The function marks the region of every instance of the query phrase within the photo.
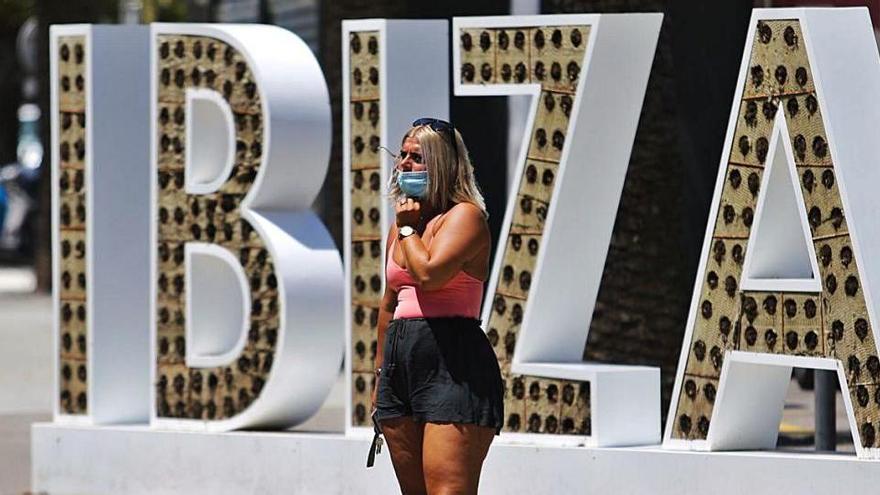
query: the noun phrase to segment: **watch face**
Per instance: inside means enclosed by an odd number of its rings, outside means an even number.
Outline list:
[[[405,237],[413,234],[414,233],[414,229],[410,226],[404,226],[400,228],[400,235]]]

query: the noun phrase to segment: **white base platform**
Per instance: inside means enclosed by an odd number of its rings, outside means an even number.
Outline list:
[[[199,433],[152,431],[145,427],[78,427],[39,423],[32,426],[32,491],[55,495],[72,494],[250,494],[399,494],[387,450],[377,457],[376,467],[368,470],[364,466],[370,439],[331,434],[263,432]],[[542,447],[515,445],[501,439],[491,447],[481,479],[481,494],[676,494],[782,494],[875,493],[880,483],[880,462],[843,455],[817,455],[776,452],[706,453],[662,450],[658,447],[622,448]]]

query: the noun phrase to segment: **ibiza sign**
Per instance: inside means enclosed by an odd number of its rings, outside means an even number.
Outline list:
[[[655,368],[583,364],[582,355],[643,97],[662,18],[660,14],[457,18],[452,24],[454,91],[458,96],[525,95],[532,97],[530,119],[520,154],[518,176],[510,193],[482,317],[505,379],[505,438],[515,441],[605,445],[651,444],[659,440],[659,370]],[[382,191],[393,162],[377,153],[380,145],[394,149],[414,118],[425,115],[447,115],[446,66],[428,67],[410,82],[409,61],[437,50],[436,57],[447,57],[448,33],[444,21],[367,21],[343,22],[344,116],[344,165],[346,173],[346,227],[347,291],[351,309],[349,320],[348,374],[352,400],[350,431],[357,432],[370,423],[367,412],[372,381],[381,275],[389,213]],[[566,246],[579,245],[589,255],[573,259],[565,254]],[[631,64],[615,64],[615,56],[625,56]],[[622,47],[615,39],[629,39]]]
[[[659,14],[455,18],[450,26],[444,21],[364,20],[343,22],[343,164],[345,225],[341,259],[322,222],[309,209],[328,171],[332,118],[326,81],[310,49],[294,34],[273,26],[158,24],[148,27],[54,26],[51,31],[53,228],[56,364],[55,423],[104,425],[138,422],[163,430],[227,431],[244,428],[286,428],[312,417],[327,396],[344,359],[347,437],[368,431],[385,238],[392,216],[382,192],[393,164],[380,147],[394,148],[415,116],[448,117],[450,76],[455,96],[528,95],[532,101],[481,318],[504,376],[506,417],[501,441],[590,446],[654,445],[660,442],[660,377],[658,368],[586,363],[581,361],[662,19]],[[773,447],[791,366],[837,370],[860,457],[876,457],[880,443],[880,372],[872,288],[879,284],[871,250],[880,244],[872,185],[880,182],[880,153],[869,145],[880,110],[873,88],[880,88],[880,67],[866,10],[755,10],[750,26],[663,443],[664,447],[714,450]],[[411,71],[413,58],[442,61]]]
[[[421,85],[409,79],[406,60],[427,50],[448,58],[449,30],[443,21],[351,21],[344,25],[346,210],[346,285],[342,281],[338,257],[323,226],[308,209],[326,174],[330,136],[327,86],[313,56],[295,35],[271,26],[153,25],[151,29],[71,25],[53,29],[56,147],[57,240],[59,375],[58,421],[100,424],[142,420],[161,428],[217,431],[248,427],[284,427],[304,421],[317,409],[328,392],[346,347],[352,432],[364,424],[372,374],[376,302],[382,286],[380,270],[388,211],[380,194],[391,164],[377,152],[399,138],[416,115],[448,115],[447,72],[425,73]],[[574,443],[617,444],[653,443],[659,439],[659,370],[579,363],[589,321],[574,300],[594,301],[662,16],[646,15],[536,17],[519,19],[475,18],[455,21],[456,91],[461,94],[532,94],[532,128],[522,152],[521,181],[511,196],[484,317],[506,377],[509,437],[547,433]],[[540,298],[564,264],[553,251],[571,243],[589,242],[583,263],[569,263],[570,280],[587,280],[585,287],[571,287],[571,302]],[[596,183],[598,215],[571,219],[585,198],[566,187],[589,174],[608,177],[609,183]],[[109,86],[102,72],[121,62],[149,56],[149,68],[127,75],[141,84]],[[123,221],[141,252],[102,247]],[[149,262],[127,292],[118,290],[126,266],[136,258]],[[124,134],[139,145],[140,156],[123,158],[116,135]],[[604,90],[610,80],[629,81],[610,96]],[[623,66],[612,61],[622,49],[634,63]],[[474,64],[496,75],[474,79]],[[486,69],[483,65],[497,56],[511,59]],[[622,37],[635,41],[622,47],[612,41]],[[140,126],[112,126],[110,122],[137,122]],[[600,124],[602,112],[618,116]],[[574,230],[587,238],[569,239]],[[106,126],[86,129],[91,121]]]
[[[877,99],[869,95],[880,83],[876,44],[865,9],[761,11],[752,18],[727,134],[671,406],[664,445],[705,450],[774,448],[792,366],[836,370],[859,457],[878,457],[880,369],[876,329],[878,309],[871,294],[877,287],[877,260],[870,253],[879,247],[875,186],[880,178],[877,148],[871,145],[880,113]]]
[[[56,420],[99,424],[139,421],[166,428],[224,430],[246,427],[282,427],[304,421],[320,407],[337,373],[343,346],[342,267],[331,238],[315,214],[308,211],[326,175],[331,137],[329,99],[323,75],[308,47],[292,33],[273,26],[153,25],[150,29],[96,26],[53,27],[53,189],[55,193],[56,324],[58,347],[58,396]],[[136,64],[134,71],[118,70]]]

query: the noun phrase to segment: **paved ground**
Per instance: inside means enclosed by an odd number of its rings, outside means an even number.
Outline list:
[[[52,370],[51,301],[49,295],[35,295],[29,292],[33,285],[33,277],[28,271],[0,269],[0,495],[18,495],[28,491],[30,473],[29,426],[34,421],[45,421],[51,419],[52,391]],[[811,392],[804,392],[792,380],[786,403],[780,437],[780,448],[810,451],[813,444],[813,396]],[[344,423],[344,387],[341,375],[325,405],[314,418],[294,429],[310,431],[342,431]],[[838,393],[838,431],[839,451],[854,452],[842,401]]]
[[[814,394],[810,391],[802,391],[796,381],[792,380],[789,385],[783,417],[780,427],[779,448],[787,450],[814,451]],[[854,454],[855,451],[842,396],[838,391],[836,408],[837,416],[836,422],[837,432],[837,451]]]
[[[4,269],[0,271],[0,494],[18,494],[29,489],[30,470],[29,447],[29,424],[35,421],[44,421],[51,418],[51,310],[51,300],[49,296],[35,296],[30,293],[34,282],[33,276],[28,270]]]

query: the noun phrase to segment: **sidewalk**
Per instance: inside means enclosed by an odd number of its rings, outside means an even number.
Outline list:
[[[28,292],[33,286],[33,276],[29,270],[2,268],[0,272],[0,467],[0,495],[18,495],[30,489],[30,423],[37,421],[51,420],[52,398],[52,362],[51,299],[50,295],[38,295]]]
[[[813,391],[803,391],[794,379],[789,382],[777,448],[787,450],[814,451],[814,396]],[[836,395],[836,411],[837,451],[843,453],[856,454],[842,396],[839,391]]]

